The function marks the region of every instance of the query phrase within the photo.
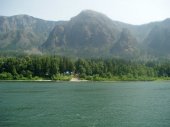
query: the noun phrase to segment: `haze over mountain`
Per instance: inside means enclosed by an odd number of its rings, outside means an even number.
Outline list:
[[[155,22],[147,24],[137,26],[124,23],[112,20],[103,14],[93,11],[89,10],[85,10],[76,16],[72,18],[68,21],[60,22],[45,21],[40,19],[37,19],[30,16],[21,15],[9,17],[0,17],[0,50],[31,50],[32,48],[36,48],[45,53],[70,56],[89,57],[120,57],[127,58],[147,56],[160,57],[170,57],[170,19],[167,19],[161,22]]]
[[[18,15],[14,16],[8,17],[1,16],[0,19],[0,50],[24,50],[28,49],[37,48],[46,40],[48,36],[50,31],[53,29],[57,22],[47,21],[39,19],[26,15]]]

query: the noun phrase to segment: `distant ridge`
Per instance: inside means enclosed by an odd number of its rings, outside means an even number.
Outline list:
[[[128,58],[139,58],[143,59],[148,58],[160,58],[158,57],[170,58],[170,17],[164,20],[159,22],[154,22],[142,25],[132,25],[112,20],[105,15],[95,11],[89,10],[84,10],[76,16],[72,18],[68,21],[54,22],[56,21],[47,21],[30,16],[26,15],[18,15],[9,17],[3,16],[0,17],[0,49],[5,51],[9,50],[20,51],[26,51],[36,49],[40,52],[45,53],[61,55],[67,56],[90,57],[104,57],[108,58],[113,57]]]
[[[58,22],[46,21],[41,19],[35,18],[31,16],[25,15],[16,15],[14,16],[7,17],[5,16],[1,16],[0,19],[0,49],[3,50],[25,50],[39,47],[47,38],[50,32],[54,27],[57,23]]]

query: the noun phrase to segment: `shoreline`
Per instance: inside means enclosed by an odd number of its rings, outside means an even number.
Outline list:
[[[154,80],[84,80],[77,78],[73,78],[67,81],[65,80],[0,80],[0,82],[149,82],[160,81],[170,81],[170,80],[163,79],[163,80],[162,79]]]
[[[78,78],[74,78],[76,77],[72,78],[71,79],[69,82],[79,82],[90,81],[88,80],[82,80]]]
[[[0,82],[52,82],[56,80],[54,80],[0,80]]]

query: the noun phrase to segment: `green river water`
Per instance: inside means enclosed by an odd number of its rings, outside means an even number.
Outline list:
[[[0,127],[170,127],[170,81],[158,81],[156,82],[0,82]]]

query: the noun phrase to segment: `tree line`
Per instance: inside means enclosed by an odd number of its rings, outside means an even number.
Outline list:
[[[148,62],[141,61],[137,61],[117,59],[81,59],[83,58],[76,59],[58,56],[22,56],[18,57],[0,57],[0,79],[3,80],[34,80],[38,79],[61,80],[70,80],[70,78],[74,76],[78,77],[82,79],[93,80],[145,80],[166,79],[170,79],[170,61],[166,60],[162,61],[146,61]]]

